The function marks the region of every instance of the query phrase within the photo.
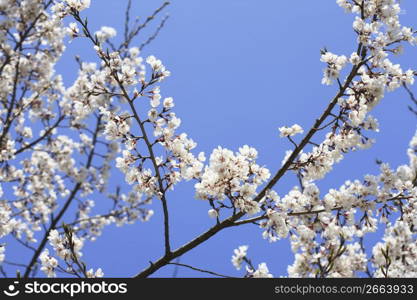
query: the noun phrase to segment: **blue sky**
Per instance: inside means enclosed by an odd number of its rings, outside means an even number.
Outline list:
[[[152,54],[161,59],[172,74],[161,86],[162,96],[173,96],[176,103],[175,112],[182,120],[181,130],[188,133],[198,144],[197,151],[205,151],[207,155],[218,145],[237,151],[240,146],[247,144],[259,150],[259,163],[266,166],[275,174],[286,151],[292,147],[285,139],[279,138],[278,127],[298,123],[307,130],[321,113],[336,91],[336,86],[327,87],[320,84],[324,64],[319,61],[321,48],[326,47],[331,52],[348,56],[357,47],[351,24],[355,16],[345,13],[334,1],[218,0],[173,1],[166,10],[170,17],[157,39],[143,51],[143,57]],[[372,114],[380,121],[380,132],[374,136],[378,142],[371,149],[350,153],[336,166],[330,176],[318,182],[323,195],[331,187],[339,187],[347,179],[360,179],[366,174],[379,172],[374,159],[390,162],[392,166],[407,162],[406,150],[409,140],[416,129],[415,116],[406,110],[410,100],[403,90],[386,96]],[[102,267],[106,277],[132,276],[163,254],[162,218],[160,205],[156,200],[153,206],[155,214],[151,221],[122,227],[108,227],[96,242],[85,244],[84,259],[89,267]],[[294,261],[288,242],[284,240],[272,244],[262,238],[260,229],[253,225],[227,229],[181,258],[181,262],[232,276],[242,276],[243,272],[235,271],[230,261],[233,249],[241,245],[249,245],[249,256],[255,264],[266,262],[274,276],[285,275],[287,265]],[[194,198],[193,184],[183,183],[167,196],[171,215],[171,231],[174,249],[211,227],[214,221],[207,216],[208,204]],[[81,13],[88,17],[91,28],[96,31],[103,25],[115,27],[121,34],[126,0],[93,0],[91,8]],[[97,61],[93,50],[88,49],[84,40],[76,39],[70,44],[62,60],[57,67],[58,72],[63,74],[66,86],[70,86],[76,77],[77,66],[72,57],[77,53],[86,61]],[[132,13],[143,19],[163,2],[162,1],[134,1]],[[404,12],[401,16],[403,25],[415,25],[417,6],[416,1],[406,0],[401,2]],[[404,56],[395,59],[405,68],[416,65],[417,48],[407,48]],[[289,174],[274,188],[282,197],[296,183],[294,175]],[[181,267],[178,271],[178,277],[205,275]],[[171,277],[173,273],[173,266],[167,266],[153,275]],[[144,32],[137,45],[147,38],[157,26],[157,21]],[[376,239],[370,234],[370,242]]]

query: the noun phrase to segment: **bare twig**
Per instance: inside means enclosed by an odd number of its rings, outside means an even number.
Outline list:
[[[139,50],[142,51],[144,47],[150,44],[159,34],[161,30],[164,26],[166,22],[169,17],[168,15],[164,17],[154,33],[144,42],[139,46]]]
[[[194,267],[186,264],[178,263],[167,263],[170,265],[174,265],[184,267],[200,272],[209,274],[220,277],[227,278],[234,278],[234,277],[221,274],[211,271],[206,270],[199,268]]]

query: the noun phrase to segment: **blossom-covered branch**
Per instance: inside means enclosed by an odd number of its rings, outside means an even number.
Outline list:
[[[0,245],[0,262],[25,269],[23,277],[37,276],[37,266],[48,276],[103,277],[103,270],[89,268],[82,259],[82,248],[86,241],[94,241],[109,224],[123,225],[151,219],[153,212],[148,206],[154,198],[162,205],[164,249],[160,257],[134,276],[142,279],[171,264],[222,277],[228,276],[172,261],[204,243],[227,228],[250,224],[259,225],[264,239],[273,242],[289,238],[295,261],[287,269],[289,277],[351,277],[365,274],[370,277],[416,277],[417,151],[417,136],[413,137],[407,151],[409,163],[393,168],[387,162],[378,162],[380,171],[377,175],[364,175],[363,180],[347,180],[341,187],[322,193],[318,185],[349,152],[370,148],[374,142],[368,133],[380,131],[378,121],[370,114],[387,93],[404,86],[412,101],[416,103],[411,87],[417,73],[392,62],[391,56],[402,54],[404,44],[417,44],[416,31],[399,23],[400,6],[397,0],[336,0],[337,4],[353,17],[354,44],[348,54],[336,54],[325,48],[321,50],[320,61],[324,63],[322,85],[337,85],[337,92],[307,130],[296,124],[279,124],[279,135],[291,146],[282,160],[276,162],[274,173],[257,162],[259,154],[255,148],[245,145],[234,151],[218,146],[207,157],[204,152],[194,153],[198,144],[185,133],[178,132],[182,121],[174,112],[175,103],[172,97],[163,97],[159,84],[172,74],[156,56],[141,57],[141,50],[155,39],[168,18],[164,16],[152,34],[135,47],[136,39],[170,4],[166,1],[141,23],[131,20],[131,0],[127,4],[122,42],[115,44],[116,29],[105,25],[94,32],[82,12],[90,6],[90,0],[28,1],[0,1],[1,14],[7,22],[1,23],[0,44],[0,238],[11,235],[19,245],[32,252],[29,261],[24,263],[7,260],[7,243]],[[212,227],[176,249],[172,248],[170,221],[173,203],[168,199],[170,191],[181,181],[192,181],[196,198],[206,201],[208,214],[213,222]],[[77,56],[78,76],[70,87],[64,87],[62,76],[55,74],[55,66],[65,49],[65,39],[84,39],[96,53],[96,62],[86,62]],[[235,249],[231,263],[239,270],[246,265],[246,278],[273,277],[266,263],[254,264],[247,254],[248,246],[244,245]],[[379,228],[384,229],[384,237],[367,252],[364,242],[367,234]],[[274,191],[277,184],[288,175],[296,175],[299,184],[288,191]],[[93,215],[96,197],[107,199],[110,209]],[[126,180],[115,188],[107,184],[118,168]],[[0,273],[7,276],[5,269],[0,266]]]

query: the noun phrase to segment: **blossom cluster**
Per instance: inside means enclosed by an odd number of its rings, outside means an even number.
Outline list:
[[[58,259],[51,255],[50,254],[48,249],[44,250],[39,257],[42,265],[41,270],[49,277],[56,277],[56,270],[65,271],[71,274],[78,272],[83,272],[87,278],[103,277],[105,275],[99,267],[95,272],[91,269],[87,271],[85,265],[79,261],[82,255],[81,250],[84,243],[83,239],[78,238],[72,231],[65,227],[65,232],[62,236],[58,231],[54,229],[50,231],[48,236],[49,244],[53,247],[55,254],[67,264],[66,270],[59,266]],[[75,269],[74,265],[81,269],[79,270]]]
[[[267,208],[266,220],[261,222],[261,227],[265,229],[264,238],[274,241],[290,236],[292,250],[295,254],[294,264],[288,267],[289,277],[310,277],[322,272],[321,276],[332,277],[352,277],[359,272],[370,272],[370,263],[373,267],[372,277],[412,277],[415,271],[412,261],[415,254],[415,219],[417,190],[415,182],[417,172],[416,163],[416,137],[413,137],[408,150],[410,161],[409,165],[402,165],[393,171],[386,162],[380,165],[380,172],[379,176],[365,175],[364,180],[347,181],[337,190],[332,188],[321,198],[319,188],[313,183],[306,185],[302,192],[297,186],[281,199],[273,190],[269,192],[263,200]],[[361,243],[367,233],[374,232],[378,229],[378,223],[386,224],[384,239],[373,247],[373,256],[368,258]],[[400,209],[402,213],[397,220],[390,217],[397,214]],[[401,260],[405,256],[409,261]],[[362,218],[355,218],[359,214]]]
[[[279,128],[281,138],[282,137],[286,137],[293,136],[297,134],[300,134],[304,132],[301,126],[297,124],[295,124],[290,127],[288,127],[284,126]]]
[[[327,51],[325,51],[321,56],[321,61],[327,64],[327,67],[324,72],[324,76],[322,80],[322,83],[327,85],[331,85],[335,79],[339,78],[340,72],[346,64],[347,63],[347,59],[345,55],[337,56],[337,55]]]
[[[269,271],[269,270],[266,263],[260,263],[256,269],[253,267],[251,261],[247,258],[247,254],[248,246],[244,245],[243,245],[234,250],[234,254],[232,257],[232,261],[231,259],[233,266],[238,270],[242,269],[241,268],[243,263],[246,262],[247,266],[246,267],[246,273],[245,277],[250,278],[272,278],[273,276]]]
[[[255,149],[245,145],[235,154],[230,150],[219,147],[212,152],[209,161],[209,165],[205,167],[204,171],[201,177],[201,181],[195,184],[197,198],[210,200],[212,201],[217,200],[222,201],[228,197],[232,202],[233,206],[246,213],[253,214],[260,211],[259,203],[254,200],[257,193],[257,187],[266,181],[270,176],[269,170],[256,164],[256,159],[258,154]]]

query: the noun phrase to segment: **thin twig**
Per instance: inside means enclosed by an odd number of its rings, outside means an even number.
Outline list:
[[[233,278],[235,277],[220,274],[215,272],[202,269],[198,268],[188,265],[180,263],[167,263],[170,265],[174,265],[188,268],[196,271],[213,275],[220,277],[227,278]]]
[[[154,33],[143,43],[139,46],[139,50],[142,51],[144,47],[150,44],[159,34],[159,33],[164,26],[166,22],[169,17],[168,15],[164,17]]]
[[[142,30],[159,14],[164,8],[170,4],[170,2],[166,0],[159,8],[155,10],[151,16],[147,17],[147,18],[144,23],[139,25],[131,31],[130,31],[125,40],[120,46],[118,50],[120,51],[120,50],[124,48],[128,48],[130,44],[134,37],[138,35],[138,33]]]

